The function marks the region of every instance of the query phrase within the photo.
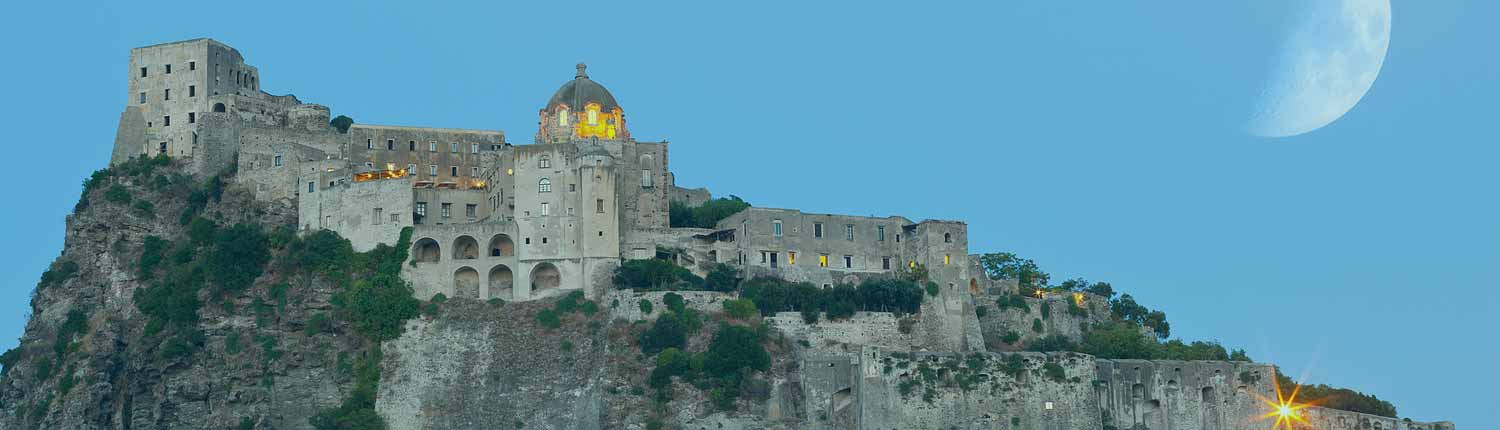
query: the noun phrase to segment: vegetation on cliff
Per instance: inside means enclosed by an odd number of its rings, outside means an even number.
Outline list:
[[[690,227],[710,229],[716,228],[718,222],[745,209],[749,208],[750,204],[736,196],[732,195],[726,198],[718,198],[710,200],[698,206],[689,206],[682,202],[673,200],[669,204],[669,223],[671,227]]]

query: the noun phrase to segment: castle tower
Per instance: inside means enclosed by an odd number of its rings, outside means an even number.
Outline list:
[[[239,52],[233,48],[213,40],[200,38],[131,49],[127,80],[127,97],[116,138],[111,164],[119,163],[136,156],[165,154],[175,157],[203,156],[199,139],[199,125],[207,116],[222,115],[233,107],[233,97],[258,95],[260,91],[259,71],[245,62]]]
[[[548,103],[539,113],[539,128],[535,143],[560,143],[577,140],[587,141],[610,140],[630,140],[622,110],[611,93],[601,85],[588,77],[585,64],[579,63],[576,67],[575,77],[558,89]]]

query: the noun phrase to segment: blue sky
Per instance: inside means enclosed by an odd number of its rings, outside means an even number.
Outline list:
[[[1493,318],[1500,309],[1500,235],[1493,105],[1500,90],[1500,57],[1494,56],[1496,2],[1448,0],[1396,1],[1391,42],[1383,73],[1360,104],[1333,125],[1297,138],[1266,140],[1244,135],[1242,128],[1302,0],[1148,1],[1009,0],[911,3],[753,2],[460,4],[215,2],[83,5],[31,1],[8,5],[0,34],[8,64],[0,69],[12,171],[11,208],[0,215],[8,246],[0,249],[0,349],[10,348],[23,330],[29,294],[45,266],[61,250],[65,223],[86,174],[106,164],[118,115],[125,103],[129,47],[207,36],[237,47],[261,72],[263,88],[325,105],[362,123],[503,129],[512,142],[530,143],[538,110],[580,61],[618,97],[637,139],[669,139],[678,183],[741,196],[756,205],[824,212],[967,220],[973,251],[1013,251],[1034,259],[1059,280],[1077,276],[1108,282],[1169,315],[1176,335],[1188,339],[1215,339],[1311,379],[1377,394],[1414,419],[1452,419],[1468,429],[1500,424],[1488,390],[1500,381],[1475,363],[1500,354]]]

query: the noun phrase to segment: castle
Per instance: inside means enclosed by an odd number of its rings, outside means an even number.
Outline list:
[[[679,188],[669,167],[669,142],[642,142],[632,139],[623,107],[604,86],[590,78],[584,64],[541,106],[534,144],[511,144],[502,131],[354,124],[344,132],[331,127],[329,108],[263,92],[260,73],[234,48],[207,38],[135,48],[131,52],[128,96],[115,141],[112,163],[161,154],[188,161],[197,174],[213,174],[233,167],[236,180],[261,199],[296,206],[302,232],[328,228],[349,239],[358,251],[394,242],[403,228],[414,227],[412,260],[405,273],[422,299],[441,292],[449,297],[526,301],[574,290],[602,291],[622,260],[654,258],[659,247],[682,249],[681,262],[731,264],[749,272],[830,285],[919,265],[929,268],[932,279],[954,288],[971,284],[964,223],[816,214],[793,210],[753,208],[723,220],[715,229],[669,228],[669,201],[700,203],[711,198],[707,190]]]
[[[668,219],[672,200],[697,205],[712,199],[708,190],[679,188],[669,167],[669,143],[633,140],[623,107],[603,85],[591,79],[584,64],[540,108],[533,144],[512,144],[503,131],[355,124],[335,129],[327,107],[261,91],[261,75],[236,49],[208,38],[131,49],[126,105],[119,121],[111,163],[164,154],[183,161],[198,176],[234,171],[234,180],[257,199],[297,210],[299,231],[335,230],[361,251],[396,242],[403,228],[412,228],[410,262],[402,270],[418,298],[447,297],[528,301],[580,291],[592,299],[611,293],[613,270],[627,260],[655,258],[662,248],[699,275],[714,263],[729,263],[747,276],[768,275],[830,287],[923,266],[938,290],[923,306],[920,323],[908,331],[890,314],[864,313],[847,321],[809,325],[794,315],[768,315],[765,323],[809,345],[796,388],[772,387],[774,409],[817,411],[829,420],[824,426],[855,428],[965,422],[976,428],[1016,428],[1023,419],[1053,428],[1151,428],[1208,429],[1241,428],[1263,413],[1260,398],[1272,395],[1270,366],[1255,363],[1112,360],[1031,354],[1032,363],[1055,360],[1073,381],[1038,382],[1027,396],[1014,390],[946,396],[924,403],[909,402],[896,388],[911,383],[906,364],[987,350],[974,303],[1017,290],[1015,283],[990,279],[968,248],[964,222],[806,213],[797,210],[752,207],[723,219],[712,228],[672,228]],[[1451,430],[1451,423],[1418,423],[1322,408],[1309,408],[1309,418],[1324,428]],[[1101,306],[1059,297],[1035,302],[1040,307]],[[685,292],[696,307],[712,303],[717,293]],[[991,412],[1001,404],[1018,414],[1007,418]],[[853,352],[824,346],[859,344]],[[926,351],[915,355],[880,351]]]

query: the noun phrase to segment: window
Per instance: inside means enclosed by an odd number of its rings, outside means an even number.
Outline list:
[[[596,213],[604,213],[604,200],[602,199],[596,199]]]
[[[826,254],[820,254],[819,259],[819,267],[828,267],[828,255]]]
[[[394,139],[388,139],[387,142],[387,150],[390,151],[394,150]]]
[[[159,147],[159,153],[163,153],[167,152],[167,142],[160,142]]]
[[[314,193],[315,191],[315,183],[311,181],[307,183],[307,187],[308,193]]]
[[[881,225],[882,226],[877,226],[877,241],[882,241],[882,243],[885,239],[885,226]]]
[[[379,225],[382,223],[383,215],[383,208],[374,208],[373,210],[372,225]]]
[[[768,252],[766,251],[761,251],[761,262],[763,263],[767,263],[768,261]]]
[[[140,77],[144,78],[148,76],[148,68],[146,67],[141,67],[140,70]]]
[[[437,176],[438,174],[438,166],[434,165],[430,165],[429,168],[429,175],[432,176]]]
[[[416,142],[413,140],[409,140],[408,145],[408,151],[416,151]]]
[[[189,64],[189,70],[192,71],[196,70],[196,62],[194,61],[190,61]]]
[[[542,202],[540,205],[540,216],[550,216],[550,204],[546,202]]]
[[[479,169],[476,165],[475,167],[471,167],[470,174],[471,177],[478,177],[479,175]]]
[[[373,139],[367,139],[367,150],[373,150]]]
[[[550,162],[550,158],[543,156],[538,161],[538,168],[550,168],[551,166]]]
[[[169,101],[170,99],[170,89],[164,89],[164,101]]]
[[[569,216],[573,216],[575,213],[575,211],[573,207],[568,207],[566,211],[567,215]]]
[[[588,125],[592,126],[596,126],[598,122],[598,115],[599,111],[597,106],[589,106],[587,110],[587,119]]]
[[[895,235],[895,241],[898,243],[902,242],[901,241],[901,236],[899,233]]]
[[[138,103],[141,104],[145,104],[146,102],[146,94],[145,92],[141,92],[140,94],[139,92]]]
[[[429,148],[429,152],[437,152],[437,143],[434,141],[430,141],[428,146]]]
[[[854,224],[846,224],[845,228],[845,232],[846,240],[850,241],[854,240]]]
[[[847,268],[852,268],[852,256],[848,255],[844,255],[846,256],[843,256],[844,267]]]
[[[479,153],[480,145],[476,143],[472,143],[471,145],[470,143],[470,152],[471,154],[475,154]]]
[[[170,116],[164,116],[163,126],[166,127],[166,126],[170,126]]]
[[[465,213],[467,217],[472,218],[477,217],[477,204],[466,204]]]
[[[951,243],[952,241],[951,234],[949,233],[944,233],[944,242],[947,243]]]
[[[189,112],[188,115],[188,121],[191,125],[191,123],[196,123],[196,113],[194,112]]]
[[[273,159],[273,165],[277,167],[279,167],[283,165],[283,156],[280,154],[276,154]]]
[[[942,264],[946,265],[949,265],[951,261],[951,257],[949,254],[945,254],[943,258],[944,263]]]
[[[194,85],[190,85],[189,88],[189,92],[188,96],[191,97],[195,97],[196,95],[196,86]]]
[[[458,166],[450,166],[450,176],[454,177],[458,177],[459,173]]]
[[[451,203],[441,203],[441,218],[449,218],[451,215]]]
[[[557,112],[557,120],[559,126],[568,126],[568,115],[569,109],[565,106],[561,106]]]
[[[642,169],[641,172],[641,186],[644,188],[650,188],[653,184],[651,172],[649,169]]]
[[[425,217],[426,213],[427,203],[425,202],[416,202],[414,212],[420,217]]]
[[[450,142],[450,153],[455,153],[459,152],[458,146],[459,144],[455,142]]]
[[[408,164],[406,167],[406,171],[410,173],[414,173],[417,167],[416,164]]]
[[[882,269],[885,270],[891,270],[891,258],[889,257],[882,257]]]
[[[551,192],[551,184],[550,180],[546,178],[541,178],[538,183],[538,192],[542,193],[546,193]]]
[[[815,238],[823,238],[823,227],[824,227],[823,223],[814,223],[814,234]]]
[[[576,192],[576,186],[577,184],[570,183],[569,186],[569,192]]]
[[[796,252],[794,251],[789,251],[787,252],[788,258],[788,264],[790,265],[794,265],[796,261]]]
[[[366,162],[365,165],[367,171],[370,170],[374,170],[375,166],[374,166],[373,162]]]
[[[773,236],[777,237],[781,237],[783,234],[783,227],[782,220],[776,219],[778,220],[773,220],[772,227],[773,232]]]

